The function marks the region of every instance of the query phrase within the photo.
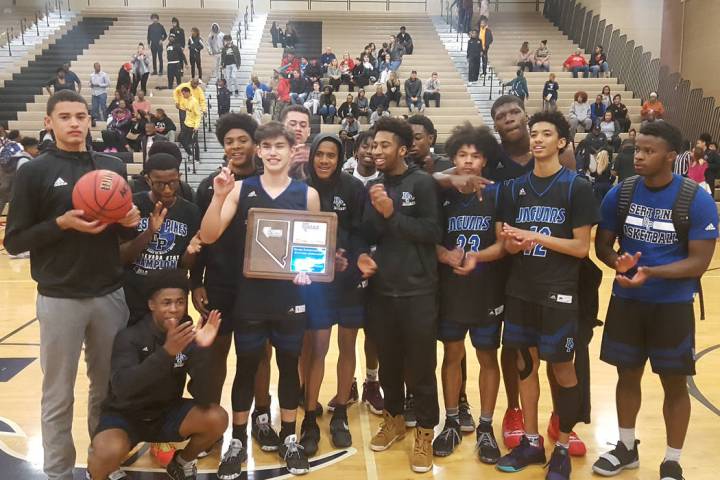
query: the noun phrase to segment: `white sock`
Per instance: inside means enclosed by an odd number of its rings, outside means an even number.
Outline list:
[[[540,447],[540,435],[538,434],[528,434],[526,433],[525,435],[532,446],[539,447]]]
[[[379,368],[374,369],[366,368],[366,380],[374,382],[378,381],[378,378]]]
[[[667,446],[664,461],[673,461],[679,463],[682,451],[682,449],[676,449],[669,446]]]
[[[635,448],[635,439],[636,441],[635,432],[635,428],[619,428],[619,432],[620,440],[626,447],[630,452]]]
[[[567,443],[562,443],[558,441],[557,441],[555,445],[564,448],[565,450],[569,450],[569,442]]]

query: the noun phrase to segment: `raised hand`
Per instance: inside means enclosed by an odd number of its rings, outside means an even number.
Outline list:
[[[200,347],[206,348],[212,345],[218,333],[220,324],[222,320],[221,313],[217,310],[211,310],[202,324],[202,325],[195,333],[195,343]]]
[[[641,252],[637,252],[633,255],[626,253],[621,254],[623,255],[619,255],[615,263],[615,271],[621,274],[625,273],[631,269],[636,266],[641,256]]]
[[[493,184],[493,182],[480,176],[472,175],[450,175],[452,187],[462,193],[477,193],[480,199],[482,191],[486,186]]]
[[[195,331],[192,322],[184,322],[179,325],[177,319],[172,319],[170,322],[171,324],[167,331],[166,339],[163,347],[170,356],[174,357],[185,349],[195,338]]]
[[[162,202],[156,202],[154,209],[149,218],[149,229],[153,234],[159,232],[161,229],[168,211],[163,205]]]
[[[380,184],[376,184],[371,187],[369,191],[370,199],[372,205],[384,218],[388,218],[394,213],[394,206],[391,198],[387,194],[384,185]]]
[[[222,167],[221,171],[218,174],[213,180],[214,195],[224,198],[232,191],[235,185],[235,179],[230,169],[226,167]]]

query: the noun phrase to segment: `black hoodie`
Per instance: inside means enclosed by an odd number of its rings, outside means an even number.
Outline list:
[[[385,296],[400,297],[435,294],[438,286],[437,259],[435,245],[441,242],[443,231],[441,225],[436,183],[431,176],[421,170],[415,165],[410,165],[406,172],[398,176],[383,176],[369,183],[368,188],[379,183],[384,185],[388,195],[393,200],[394,212],[387,220],[368,202],[365,207],[363,221],[363,232],[367,243],[376,245],[376,250],[373,256],[378,268],[374,276],[370,280],[370,287],[377,294]]]

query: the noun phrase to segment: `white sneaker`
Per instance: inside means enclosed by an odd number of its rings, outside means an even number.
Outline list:
[[[8,254],[10,255],[7,256],[11,259],[25,259],[30,258],[30,252],[28,251],[15,255]]]

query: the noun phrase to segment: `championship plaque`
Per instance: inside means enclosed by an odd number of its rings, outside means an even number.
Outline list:
[[[334,277],[337,219],[336,213],[258,208],[250,208],[248,215],[243,272],[246,277],[253,278],[292,280],[299,272],[306,272],[313,282],[332,282]]]

